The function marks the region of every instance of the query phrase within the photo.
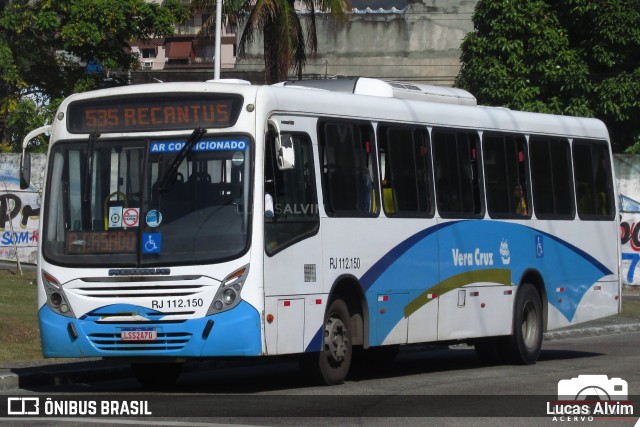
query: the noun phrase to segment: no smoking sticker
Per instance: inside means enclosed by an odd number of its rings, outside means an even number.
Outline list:
[[[139,208],[124,208],[122,216],[122,220],[123,226],[128,228],[131,227],[138,227],[139,223]]]

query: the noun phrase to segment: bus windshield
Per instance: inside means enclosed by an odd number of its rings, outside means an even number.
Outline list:
[[[45,206],[43,237],[43,254],[50,262],[64,265],[136,267],[140,266],[181,265],[217,262],[240,256],[248,246],[250,220],[251,144],[246,136],[203,137],[184,152],[185,139],[140,139],[110,140],[93,137],[93,142],[59,142],[52,148],[48,169],[48,196]],[[177,164],[176,158],[182,151],[187,156]]]

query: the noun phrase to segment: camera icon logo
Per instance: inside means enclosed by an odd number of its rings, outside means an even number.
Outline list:
[[[628,396],[628,382],[620,378],[613,378],[609,379],[607,375],[579,375],[578,377],[570,379],[566,379],[558,381],[558,399],[562,401],[572,400],[575,401],[597,401],[620,400],[627,400]]]

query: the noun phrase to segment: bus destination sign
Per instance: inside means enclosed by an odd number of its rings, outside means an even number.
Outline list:
[[[137,232],[125,231],[100,231],[96,232],[90,231],[69,231],[66,235],[66,248],[67,254],[114,254],[135,253],[137,249]]]
[[[243,99],[240,95],[219,94],[181,93],[177,94],[138,94],[134,97],[109,97],[100,99],[82,100],[73,102],[69,105],[67,115],[67,125],[69,133],[89,133],[96,130],[102,133],[154,131],[191,129],[196,127],[211,128],[220,128],[234,126],[243,103]]]

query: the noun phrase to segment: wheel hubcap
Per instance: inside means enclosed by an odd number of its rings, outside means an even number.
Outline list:
[[[527,348],[533,348],[536,346],[538,338],[538,314],[535,307],[533,303],[529,301],[525,305],[523,309],[522,326],[522,333],[523,341]]]
[[[347,330],[345,325],[339,318],[331,317],[328,320],[325,326],[324,335],[325,336],[324,343],[324,347],[329,356],[329,359],[335,363],[341,363],[345,358],[347,351],[347,342],[348,344]]]

